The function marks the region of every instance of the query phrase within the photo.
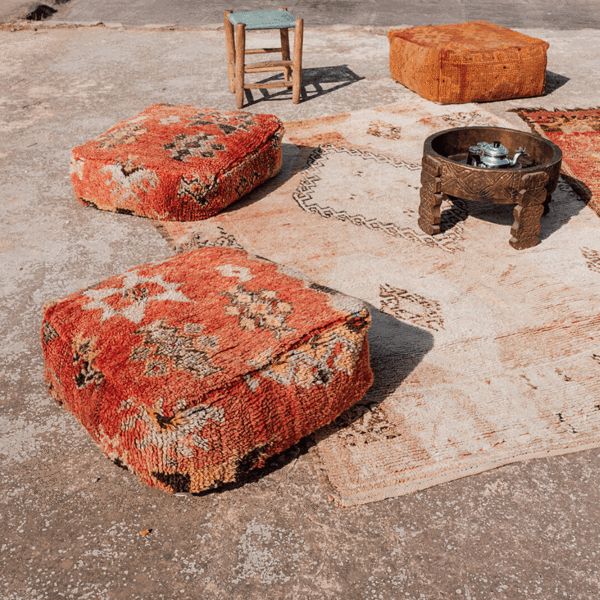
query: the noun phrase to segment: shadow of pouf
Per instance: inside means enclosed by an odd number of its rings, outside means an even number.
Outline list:
[[[560,88],[570,81],[568,77],[546,70],[546,80],[544,92],[544,95],[548,95],[552,93]]]
[[[434,341],[433,335],[426,330],[406,323],[369,305],[369,309],[372,316],[372,324],[369,336],[371,364],[374,374],[373,386],[361,401],[338,417],[331,425],[314,434],[316,441],[320,441],[349,426],[375,408],[388,397],[393,394],[433,347]]]
[[[222,492],[238,488],[248,483],[256,482],[263,477],[280,469],[304,454],[318,442],[349,426],[376,407],[400,386],[402,382],[416,367],[433,346],[433,335],[427,331],[399,320],[369,305],[372,321],[369,337],[371,364],[374,374],[374,384],[361,401],[340,415],[335,421],[303,439],[297,444],[280,454],[269,459],[264,467],[241,474],[238,481],[194,495],[203,495]]]

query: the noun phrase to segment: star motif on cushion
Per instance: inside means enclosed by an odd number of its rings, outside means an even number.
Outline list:
[[[149,277],[141,275],[134,271],[124,274],[122,287],[110,287],[89,289],[82,294],[92,300],[83,306],[83,310],[102,310],[101,322],[118,315],[136,324],[143,320],[147,305],[151,302],[161,301],[186,302],[191,301],[179,289],[180,283],[165,281],[161,275],[156,275]]]
[[[240,281],[245,282],[250,281],[253,277],[251,271],[246,267],[229,264],[223,264],[225,265],[220,265],[215,268],[222,276],[232,278],[236,278]]]

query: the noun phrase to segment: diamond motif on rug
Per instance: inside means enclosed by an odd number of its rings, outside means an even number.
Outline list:
[[[376,137],[380,137],[392,140],[399,140],[401,137],[401,128],[392,124],[378,120],[370,122],[367,132],[368,134]]]
[[[293,195],[294,200],[305,211],[327,219],[334,219],[390,236],[425,246],[438,248],[451,253],[462,250],[463,227],[461,222],[467,217],[464,207],[445,202],[442,208],[444,233],[434,236],[427,235],[415,226],[415,207],[412,199],[419,186],[420,167],[418,163],[409,162],[354,148],[326,145],[316,148],[310,155],[307,168]],[[351,182],[348,193],[340,193],[338,181]],[[376,177],[366,175],[374,171],[378,173]]]
[[[426,124],[435,126],[437,128],[444,129],[458,127],[464,127],[480,125],[484,125],[486,122],[486,117],[477,111],[467,111],[465,112],[459,112],[451,114],[445,114],[437,116],[429,116],[421,118],[421,122]]]
[[[388,443],[402,435],[401,429],[388,419],[381,404],[375,401],[356,404],[341,416],[335,424],[341,428],[337,434],[341,442],[347,447],[358,447],[383,441]]]
[[[381,310],[396,317],[401,320],[436,331],[444,329],[444,320],[442,315],[440,303],[435,300],[429,299],[416,293],[412,293],[407,290],[393,287],[387,284],[380,285]]]
[[[580,248],[584,259],[585,257],[587,267],[592,271],[600,273],[600,252],[586,247]]]

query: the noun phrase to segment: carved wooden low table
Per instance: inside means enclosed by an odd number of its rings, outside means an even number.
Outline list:
[[[442,131],[428,137],[424,144],[421,180],[422,185],[418,224],[422,230],[431,235],[440,234],[441,206],[443,200],[452,197],[474,201],[485,201],[503,204],[515,204],[513,213],[514,217],[509,244],[517,250],[536,246],[540,241],[541,218],[548,210],[551,195],[557,185],[562,157],[561,150],[552,142],[530,133],[500,127],[461,127]],[[468,149],[482,141],[498,141],[513,153],[520,147],[524,147],[528,154],[513,167],[493,168],[467,165]]]

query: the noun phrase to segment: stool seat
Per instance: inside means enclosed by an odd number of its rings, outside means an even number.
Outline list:
[[[270,10],[256,10],[233,12],[228,15],[229,20],[234,26],[238,24],[244,24],[247,30],[274,29],[295,28],[295,18],[289,11],[280,9]]]

